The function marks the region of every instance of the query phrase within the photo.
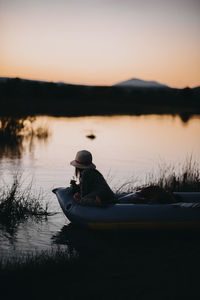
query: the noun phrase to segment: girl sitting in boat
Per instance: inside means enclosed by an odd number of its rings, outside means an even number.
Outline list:
[[[92,155],[89,151],[85,150],[80,150],[82,151],[77,152],[75,159],[70,164],[75,167],[75,174],[80,183],[76,185],[76,181],[71,180],[71,187],[74,192],[74,199],[77,203],[81,205],[92,206],[104,206],[111,203],[115,203],[115,196],[111,189],[105,180],[102,174],[97,170],[96,171],[96,166],[92,162]]]

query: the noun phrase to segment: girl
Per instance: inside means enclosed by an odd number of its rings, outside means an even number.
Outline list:
[[[101,173],[97,169],[96,171],[96,166],[92,162],[92,155],[89,151],[85,150],[80,150],[82,151],[77,152],[75,159],[70,164],[75,167],[75,174],[81,184],[77,185],[72,179],[71,186],[74,191],[74,198],[77,203],[82,205],[93,206],[103,206],[107,204],[113,203],[115,202],[115,198],[114,194],[108,185]]]

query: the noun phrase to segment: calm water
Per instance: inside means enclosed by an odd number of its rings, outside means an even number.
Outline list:
[[[50,210],[59,213],[53,216],[49,217],[47,221],[36,222],[32,219],[21,224],[13,231],[0,227],[0,250],[2,254],[14,254],[21,250],[26,251],[49,249],[51,247],[57,247],[57,239],[61,245],[63,239],[59,239],[65,229],[68,222],[62,213],[55,197],[51,191],[54,187],[67,186],[74,173],[74,169],[69,164],[78,150],[87,149],[93,153],[94,162],[113,188],[117,187],[130,180],[136,184],[141,184],[145,182],[148,173],[159,173],[159,164],[173,164],[178,168],[185,161],[188,156],[192,155],[194,160],[200,162],[200,116],[194,116],[186,124],[177,116],[168,116],[149,115],[149,116],[106,116],[63,118],[59,118],[42,116],[37,118],[35,125],[48,127],[49,135],[46,139],[28,138],[16,147],[9,145],[0,146],[0,174],[3,184],[10,184],[13,172],[21,171],[24,185],[34,178],[33,187],[36,191],[41,189],[45,195],[44,200],[50,202]],[[91,134],[96,135],[94,139],[87,138]]]

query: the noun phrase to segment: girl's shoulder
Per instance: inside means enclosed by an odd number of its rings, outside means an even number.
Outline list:
[[[87,168],[89,169],[85,169],[82,171],[82,175],[85,176],[98,176],[102,174],[97,170],[93,168]]]

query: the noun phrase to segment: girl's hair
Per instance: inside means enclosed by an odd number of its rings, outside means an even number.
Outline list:
[[[80,179],[81,173],[81,172],[84,170],[76,167],[75,168],[75,176],[79,179]]]

